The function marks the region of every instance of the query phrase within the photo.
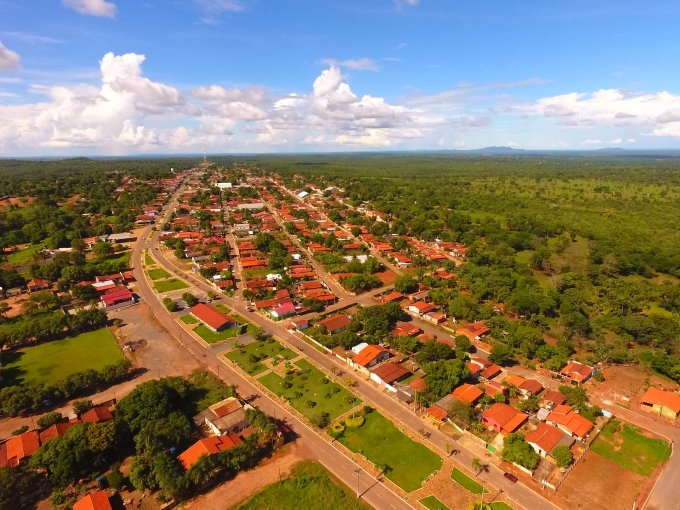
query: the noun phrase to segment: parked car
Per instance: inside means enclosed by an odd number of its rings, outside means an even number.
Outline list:
[[[514,474],[506,472],[504,472],[504,476],[509,480],[514,483],[516,483],[518,480],[517,476],[514,475]]]

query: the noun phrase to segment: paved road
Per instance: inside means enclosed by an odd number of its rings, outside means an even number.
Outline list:
[[[391,416],[394,422],[414,435],[418,435],[418,431],[423,430],[428,431],[430,444],[442,454],[447,451],[447,445],[458,450],[457,460],[469,467],[472,460],[476,455],[419,417],[399,402],[382,392],[374,385],[364,379],[358,374],[348,370],[348,366],[333,356],[327,355],[310,346],[301,338],[289,332],[283,324],[270,321],[259,315],[248,312],[244,303],[225,297],[220,299],[240,314],[248,317],[250,321],[276,336],[285,343],[301,352],[315,363],[330,372],[340,370],[350,375],[356,382],[355,391],[365,400]],[[492,465],[487,473],[480,474],[480,478],[496,488],[501,490],[518,505],[528,509],[554,509],[558,507],[521,483],[514,484],[504,478],[502,470]],[[178,274],[197,288],[206,292],[212,288],[203,280],[183,271],[167,258],[158,248],[158,240],[155,236],[149,244],[158,262],[171,272]],[[156,298],[160,314],[167,318],[167,329],[178,338],[184,338],[184,342],[194,344],[201,350],[201,355],[213,356],[212,352],[204,348],[197,342],[190,342],[189,336],[163,308]],[[353,482],[341,477],[351,487]],[[153,300],[155,296],[150,296],[146,299]],[[376,508],[389,508],[381,505]],[[147,292],[151,291],[147,283]],[[254,388],[249,382],[248,387]],[[239,375],[240,380],[246,381]]]
[[[164,308],[150,286],[143,273],[141,260],[144,248],[152,248],[154,256],[160,264],[176,272],[180,271],[166,259],[161,252],[155,250],[158,243],[157,235],[151,241],[146,241],[146,230],[134,248],[132,257],[138,293],[148,303],[157,319],[167,332],[187,350],[187,355],[195,357],[202,362],[227,383],[237,385],[241,394],[256,397],[256,404],[266,413],[286,421],[310,450],[315,452],[318,460],[350,487],[354,488],[358,487],[363,499],[378,509],[412,510],[412,506],[369,473],[358,468],[357,464],[338,449],[324,439],[314,430],[277,402],[262,392],[247,379],[218,358],[211,350],[206,348],[187,333]],[[201,284],[196,286],[207,292],[211,287],[190,275],[183,275],[188,282]],[[247,314],[241,306],[238,311]]]

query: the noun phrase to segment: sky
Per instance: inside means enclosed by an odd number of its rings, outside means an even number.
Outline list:
[[[680,149],[680,44],[677,29],[680,18],[680,1],[577,0],[283,0],[0,0],[0,157],[161,154],[176,153],[242,153],[469,149],[492,146],[555,150],[618,147],[633,149]]]

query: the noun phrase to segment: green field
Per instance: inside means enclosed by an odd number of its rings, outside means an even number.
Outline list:
[[[656,467],[670,457],[671,449],[666,441],[644,436],[637,427],[627,424],[622,425],[616,419],[607,424],[590,447],[592,451],[640,475],[647,476],[653,472]]]
[[[294,466],[290,477],[266,487],[245,502],[236,507],[231,507],[235,510],[297,510],[301,509],[310,510],[326,510],[330,508],[334,510],[369,510],[373,508],[363,501],[358,502],[354,493],[321,465],[311,461],[303,461]]]
[[[346,412],[362,402],[348,391],[336,383],[329,381],[322,372],[305,360],[301,360],[295,363],[301,370],[288,376],[288,380],[291,384],[290,388],[285,388],[284,379],[275,373],[269,373],[259,379],[262,384],[275,394],[288,400],[293,407],[308,418],[312,419],[324,412],[328,413],[331,420]]]
[[[351,450],[363,455],[380,468],[387,466],[386,476],[405,491],[410,492],[420,488],[422,483],[431,473],[441,468],[442,460],[439,456],[425,446],[414,441],[397,429],[392,422],[374,410],[366,416],[366,421],[364,425],[356,429],[347,428],[339,441]]]
[[[419,503],[429,510],[450,510],[448,506],[443,503],[437,498],[431,495],[419,500]]]
[[[493,510],[513,510],[513,508],[506,503],[504,502],[494,502],[490,503],[490,505]]]
[[[147,253],[144,256],[144,263],[148,266],[156,265],[155,264],[155,262],[151,256]]]
[[[191,315],[188,314],[181,317],[180,318],[180,319],[183,323],[191,325],[192,324],[196,324],[200,321]]]
[[[148,271],[147,274],[148,274],[150,279],[155,280],[153,281],[167,278],[171,275],[170,274],[169,272],[162,268],[156,268]]]
[[[451,474],[451,478],[466,489],[474,494],[481,494],[487,492],[482,485],[477,482],[466,475],[463,472],[456,468],[454,468]]]
[[[31,261],[36,254],[43,248],[46,246],[47,242],[41,242],[41,243],[28,246],[28,247],[22,250],[9,254],[6,259],[8,265],[19,265],[24,264]]]
[[[125,267],[130,267],[131,250],[126,250],[109,256],[102,259],[96,259],[99,260],[103,260],[112,263],[124,263]]]
[[[176,290],[184,289],[190,286],[181,280],[174,278],[170,278],[172,279],[158,281],[154,283],[154,288],[156,292],[160,293],[164,293]]]
[[[260,362],[266,359],[278,357],[284,360],[289,360],[298,357],[296,353],[284,347],[273,339],[267,339],[254,342],[236,349],[227,353],[225,356],[251,375],[256,375],[264,371],[266,367]]]
[[[199,324],[193,331],[197,334],[204,340],[209,343],[215,343],[236,337],[242,334],[251,333],[254,328],[251,324],[242,324],[236,327],[228,328],[224,330],[217,332],[212,331],[203,324]]]
[[[64,339],[53,341],[7,353],[4,357],[5,364],[2,372],[6,382],[10,384],[22,384],[31,385],[44,384],[49,385],[57,382],[74,373],[90,369],[97,370],[121,360],[123,356],[112,333],[106,328]]]

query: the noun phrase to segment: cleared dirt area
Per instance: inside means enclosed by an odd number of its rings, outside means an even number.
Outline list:
[[[10,197],[0,201],[0,211],[6,211],[10,209],[12,205],[16,206],[20,208],[25,207],[33,203],[34,199],[33,197]]]
[[[182,508],[198,510],[226,510],[240,503],[270,484],[275,483],[289,474],[293,465],[302,460],[314,458],[312,454],[295,442],[285,446],[272,457],[261,463],[253,469],[239,473],[234,479],[222,484],[207,494],[200,496],[181,504],[178,508]]]
[[[623,407],[627,407],[635,410],[639,409],[639,397],[650,385],[670,391],[677,391],[680,386],[652,373],[644,367],[636,365],[628,366],[609,366],[604,369],[605,381],[599,382],[595,380],[589,381],[590,391],[598,394],[602,397],[610,400]]]
[[[375,276],[381,281],[383,285],[393,285],[397,277],[396,273],[389,269],[382,272],[375,273]]]
[[[631,508],[642,488],[646,479],[594,453],[589,451],[558,490],[555,499],[562,508],[577,509],[618,509]]]

